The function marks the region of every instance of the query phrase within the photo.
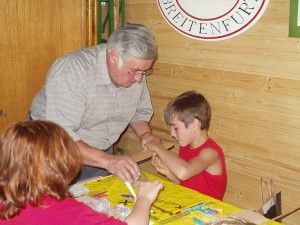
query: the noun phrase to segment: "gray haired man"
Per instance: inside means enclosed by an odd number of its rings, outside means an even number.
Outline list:
[[[157,47],[151,32],[144,26],[140,24],[126,24],[116,29],[109,38],[107,43],[79,50],[66,55],[56,61],[49,70],[47,76],[45,84],[35,97],[30,108],[30,116],[33,120],[37,119],[50,120],[62,126],[67,131],[77,144],[81,153],[84,166],[76,181],[96,176],[104,176],[111,173],[117,175],[121,180],[131,182],[140,176],[140,169],[133,159],[125,155],[113,155],[113,145],[119,138],[128,125],[132,127],[143,145],[153,137],[149,124],[153,111],[146,82],[146,75],[150,73],[153,63],[157,56]]]

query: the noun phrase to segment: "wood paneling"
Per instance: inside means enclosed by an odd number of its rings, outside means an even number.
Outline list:
[[[154,74],[148,77],[148,83],[154,109],[154,115],[151,123],[153,132],[165,140],[172,141],[168,127],[163,120],[163,109],[169,100],[187,90],[197,90],[206,96],[212,107],[212,119],[209,134],[224,148],[228,172],[228,186],[225,196],[224,201],[249,209],[257,209],[261,207],[260,190],[260,178],[274,179],[276,191],[282,191],[282,209],[284,213],[289,211],[299,206],[300,198],[300,75],[300,38],[288,38],[289,20],[289,1],[277,0],[272,0],[263,16],[257,24],[244,33],[231,39],[217,42],[207,42],[190,39],[178,33],[166,22],[159,11],[156,1],[136,0],[126,0],[126,19],[131,22],[144,24],[151,29],[157,42],[159,55],[154,67]],[[138,141],[129,129],[121,140],[120,145],[125,149],[129,148],[131,153],[140,149]],[[286,225],[298,225],[300,220],[300,212],[296,212],[282,220]],[[152,166],[147,162],[142,165],[147,171],[153,171]]]
[[[19,120],[24,120],[28,112],[31,101],[44,82],[48,69],[55,60],[62,55],[84,46],[85,33],[83,27],[84,0],[67,0],[61,1],[45,0],[41,1],[37,0],[11,0],[9,1],[0,1],[0,7],[1,11],[0,16],[0,44],[1,48],[0,55],[0,63],[1,67],[0,78],[0,107],[6,111],[7,117],[0,117],[0,131],[2,131],[7,125]]]

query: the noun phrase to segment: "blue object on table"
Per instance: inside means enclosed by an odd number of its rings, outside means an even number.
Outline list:
[[[204,225],[204,223],[200,220],[195,217],[193,217],[193,221],[198,225]]]
[[[134,198],[134,196],[129,194],[121,194],[122,197],[127,198]]]
[[[205,206],[205,203],[200,203],[202,204],[198,204],[194,206],[190,207],[186,209],[184,209],[175,213],[175,214],[179,214],[186,211],[191,212],[198,209],[203,208],[201,207]]]
[[[205,208],[207,209],[199,208],[198,210],[204,213],[212,215],[216,215],[217,213],[217,212],[211,209]]]

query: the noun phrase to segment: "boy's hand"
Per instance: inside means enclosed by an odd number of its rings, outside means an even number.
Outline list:
[[[162,162],[158,156],[154,155],[151,160],[151,164],[154,166],[157,171],[163,175],[165,175],[167,177],[169,176],[171,172],[170,171],[163,162]]]

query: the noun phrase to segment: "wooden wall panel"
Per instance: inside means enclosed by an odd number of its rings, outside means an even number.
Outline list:
[[[22,121],[26,118],[31,102],[38,90],[42,87],[48,70],[52,63],[59,57],[67,53],[84,46],[84,40],[85,32],[83,28],[84,24],[84,0],[66,0],[62,1],[44,0],[12,0],[8,1],[0,1],[0,7],[1,11],[0,16],[0,44],[1,48],[0,55],[0,63],[1,67],[0,78],[0,109],[5,109],[7,117],[0,117],[0,132],[7,126],[13,122],[18,121]]]
[[[178,146],[170,136],[169,128],[164,122],[162,114],[165,106],[170,99],[188,90],[197,90],[206,96],[212,107],[212,119],[209,134],[224,148],[228,172],[228,186],[225,196],[224,201],[249,209],[258,209],[261,205],[259,184],[260,178],[273,179],[277,190],[282,192],[283,212],[287,212],[299,206],[300,198],[300,76],[300,38],[288,38],[289,20],[289,1],[281,0],[272,0],[263,16],[257,24],[244,33],[231,39],[217,42],[207,42],[190,39],[178,33],[166,22],[159,11],[156,1],[136,0],[126,0],[126,18],[128,22],[142,23],[149,27],[153,33],[157,42],[159,56],[154,65],[154,74],[148,77],[148,83],[154,109],[154,115],[151,122],[153,132],[165,140],[173,141],[176,146],[175,151]],[[129,129],[120,141],[121,146],[130,148],[131,153],[138,151],[140,147],[136,138]],[[298,225],[300,220],[300,211],[285,218],[283,222],[288,225]],[[152,166],[147,162],[142,165],[147,171],[153,171]]]

